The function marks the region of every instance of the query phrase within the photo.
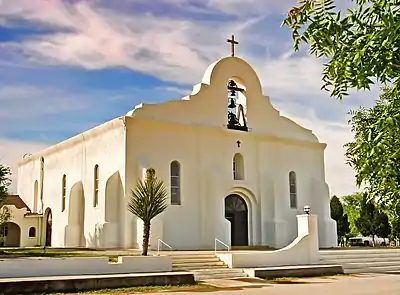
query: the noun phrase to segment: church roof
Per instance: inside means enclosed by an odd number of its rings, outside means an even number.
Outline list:
[[[21,199],[19,195],[9,195],[5,201],[3,205],[14,205],[17,209],[21,209],[26,208],[29,212],[30,210],[30,209],[25,202]]]

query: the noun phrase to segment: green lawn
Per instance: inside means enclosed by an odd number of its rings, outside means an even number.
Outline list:
[[[55,258],[74,257],[108,257],[110,261],[116,262],[119,256],[134,256],[141,255],[141,252],[137,250],[109,250],[87,249],[77,249],[55,248],[49,248],[43,249],[42,247],[38,248],[0,248],[0,259],[24,258],[25,257],[51,257]]]
[[[171,285],[163,286],[154,286],[134,287],[111,289],[103,289],[90,291],[86,291],[74,293],[53,293],[53,295],[72,295],[76,294],[89,295],[101,294],[102,295],[124,295],[142,293],[175,292],[209,292],[219,290],[221,289],[216,287],[200,284],[196,284],[194,285],[187,285],[169,286]]]
[[[337,251],[344,250],[370,250],[389,249],[400,249],[400,246],[373,246],[375,247],[369,246],[348,246],[346,247],[342,247],[324,248],[320,248],[320,250],[339,250]]]

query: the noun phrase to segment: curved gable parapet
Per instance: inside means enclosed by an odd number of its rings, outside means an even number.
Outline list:
[[[305,140],[313,142],[318,143],[320,142],[317,136],[310,129],[306,128],[287,117],[281,115],[280,118],[283,124],[287,126],[289,128],[283,128],[289,131],[287,136],[289,137],[296,138],[301,140]]]
[[[221,82],[224,83],[221,85],[225,86],[228,80],[233,77],[239,80],[241,84],[246,85],[247,92],[251,91],[255,95],[262,96],[262,88],[260,80],[258,76],[254,70],[247,62],[240,58],[236,57],[225,57],[215,62],[208,67],[204,74],[202,79],[202,83],[212,86]]]
[[[179,100],[175,100],[167,101],[155,104],[140,104],[126,114],[137,119],[155,120],[174,123],[182,125],[202,126],[227,129],[228,103],[228,93],[227,88],[229,80],[234,80],[243,89],[241,92],[245,98],[246,117],[247,125],[250,131],[256,134],[265,135],[288,139],[292,139],[316,143],[319,142],[317,138],[311,131],[288,119],[280,115],[279,111],[273,107],[268,96],[263,95],[263,91],[260,79],[254,69],[243,59],[236,57],[225,57],[213,63],[207,68],[200,83],[194,85],[191,94],[183,97]]]
[[[127,115],[125,116],[133,116],[133,115],[135,112],[136,111],[139,109],[143,108],[144,104],[142,103],[137,105],[136,105],[133,110],[131,110],[125,114]]]

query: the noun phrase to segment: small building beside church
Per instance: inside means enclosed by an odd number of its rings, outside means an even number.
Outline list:
[[[336,247],[336,225],[330,216],[329,189],[325,179],[324,152],[326,144],[320,143],[313,133],[280,114],[272,105],[268,96],[263,95],[260,80],[251,66],[241,58],[232,56],[218,60],[207,69],[201,82],[195,85],[191,94],[181,99],[154,104],[140,104],[126,114],[48,148],[36,154],[27,156],[19,163],[18,178],[18,194],[27,206],[27,212],[38,217],[37,244],[59,247],[140,248],[142,241],[142,226],[140,221],[126,209],[131,189],[135,188],[138,179],[143,180],[146,168],[154,167],[157,176],[165,182],[169,192],[169,208],[152,222],[151,247],[156,249],[159,239],[177,250],[214,249],[216,239],[230,246],[267,245],[278,248],[288,245],[297,237],[296,215],[303,213],[303,206],[310,205],[312,213],[318,215],[319,247]],[[27,230],[25,220],[29,215],[23,214],[12,220],[26,236]]]

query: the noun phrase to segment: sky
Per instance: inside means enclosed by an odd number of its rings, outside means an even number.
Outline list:
[[[111,119],[125,114],[140,102],[153,103],[184,97],[190,93],[193,85],[198,83],[209,64],[230,54],[226,39],[234,34],[240,43],[236,49],[236,55],[244,59],[252,65],[260,77],[265,95],[269,95],[273,106],[285,116],[312,130],[322,142],[326,142],[326,178],[331,190],[331,194],[344,195],[357,191],[353,171],[345,163],[343,144],[352,141],[347,112],[360,106],[370,107],[378,96],[378,90],[353,93],[343,101],[336,100],[320,89],[322,61],[308,55],[306,49],[294,54],[289,28],[281,27],[281,23],[289,9],[296,4],[296,0],[120,0],[0,0],[0,163],[12,167],[12,192],[16,190],[17,163],[25,153],[33,153]],[[337,0],[338,7],[343,8],[349,6],[350,0]]]

